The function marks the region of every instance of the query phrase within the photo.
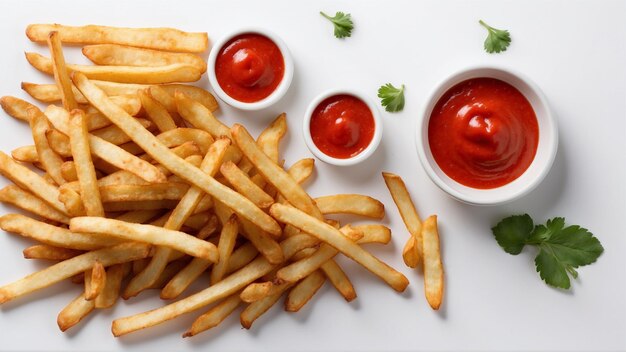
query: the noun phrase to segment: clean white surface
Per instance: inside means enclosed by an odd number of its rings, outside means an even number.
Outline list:
[[[404,294],[398,294],[350,260],[340,260],[358,290],[358,299],[348,305],[327,283],[301,312],[293,314],[274,307],[248,331],[242,330],[234,314],[218,328],[188,340],[179,338],[198,313],[190,314],[154,328],[116,339],[109,332],[110,320],[163,305],[154,292],[118,304],[114,309],[95,313],[67,333],[58,332],[55,315],[82,288],[68,284],[58,285],[0,307],[0,349],[11,350],[396,350],[626,350],[626,238],[622,224],[626,210],[626,2],[622,1],[320,1],[80,1],[3,1],[0,5],[0,93],[26,97],[18,88],[21,81],[52,82],[27,65],[22,53],[25,49],[46,53],[46,47],[31,44],[23,34],[27,23],[103,24],[129,26],[170,26],[208,32],[213,41],[240,26],[268,27],[283,38],[291,50],[297,67],[291,88],[279,105],[261,112],[241,113],[225,107],[220,115],[229,123],[243,121],[255,134],[279,112],[287,111],[290,132],[282,146],[287,166],[302,157],[311,157],[302,140],[300,123],[308,102],[324,90],[336,87],[355,87],[369,92],[374,100],[377,88],[383,83],[406,84],[406,107],[402,113],[384,115],[384,138],[376,153],[366,162],[350,168],[329,166],[318,162],[316,175],[306,188],[315,196],[341,192],[363,192],[379,198],[387,205],[386,221],[394,231],[393,243],[387,246],[369,246],[376,255],[405,273],[412,283]],[[450,73],[468,65],[497,63],[525,73],[543,89],[559,122],[561,142],[553,170],[537,189],[519,201],[496,208],[471,207],[449,198],[432,183],[419,165],[413,139],[417,115],[431,87]],[[517,256],[507,255],[495,242],[489,229],[502,217],[527,211],[539,222],[558,215],[590,229],[607,249],[596,264],[582,268],[570,292],[548,288],[534,271],[532,248]],[[407,234],[380,175],[381,170],[396,172],[404,177],[423,217],[436,212],[440,220],[444,263],[447,275],[445,299],[441,311],[433,312],[424,300],[421,276],[401,264],[400,253]],[[1,235],[0,240],[0,283],[9,283],[43,266],[22,258],[21,250],[30,243],[13,235]],[[481,47],[487,31],[476,23],[480,20],[511,31],[513,42],[507,52],[488,56]],[[0,125],[0,145],[3,152],[33,142],[24,124],[3,116]],[[352,38],[337,40],[332,35],[332,25],[318,15],[319,10],[352,12],[356,25]],[[76,50],[69,54],[69,61],[85,62]]]

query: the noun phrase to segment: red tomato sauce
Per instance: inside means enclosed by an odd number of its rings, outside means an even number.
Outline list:
[[[247,33],[235,37],[226,43],[221,49],[216,59],[215,70],[217,81],[226,94],[238,101],[249,103],[260,101],[267,97],[275,90],[282,80],[285,68],[284,59],[278,46],[270,39],[262,35],[253,33]]]
[[[314,143],[324,154],[340,159],[345,159],[353,157],[364,151],[372,141],[375,129],[375,122],[371,111],[365,102],[358,98],[351,95],[335,95],[324,100],[315,108],[311,117],[310,126],[311,135]]]
[[[439,99],[430,116],[428,131],[429,145],[435,161],[446,175],[465,186],[481,189],[495,188],[508,184],[524,173],[532,162],[536,154],[539,136],[539,129],[535,113],[527,99],[516,88],[505,82],[491,78],[475,78],[460,83],[451,88]]]

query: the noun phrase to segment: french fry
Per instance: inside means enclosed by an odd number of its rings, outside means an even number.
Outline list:
[[[325,278],[323,273],[319,270],[315,271],[297,284],[291,289],[285,301],[285,310],[291,312],[296,312],[300,310],[324,284]]]
[[[161,132],[165,132],[169,130],[172,130],[177,128],[176,124],[167,110],[160,103],[156,101],[147,90],[138,90],[138,95],[141,100],[142,105],[146,111],[148,116]]]
[[[5,303],[16,298],[49,286],[65,279],[69,278],[90,268],[94,265],[95,261],[98,260],[105,266],[122,263],[142,258],[147,257],[150,249],[149,245],[137,243],[127,243],[86,253],[56,264],[38,272],[36,272],[10,284],[0,287],[0,304]]]
[[[82,53],[91,61],[97,65],[128,66],[165,66],[177,63],[186,64],[192,66],[202,73],[206,71],[207,67],[206,63],[200,56],[187,53],[176,53],[112,44],[97,44],[82,47]]]
[[[51,59],[53,71],[53,76],[61,94],[61,98],[64,108],[68,111],[78,108],[77,102],[72,91],[72,84],[67,69],[65,59],[63,53],[61,40],[59,38],[58,32],[52,30],[48,35],[47,42],[51,55]]]
[[[234,189],[249,199],[260,208],[267,208],[274,203],[274,199],[266,193],[258,186],[251,181],[249,177],[232,162],[228,161],[223,164],[220,169],[221,174],[225,177]]]
[[[369,224],[367,225],[353,225],[353,228],[357,231],[361,232],[363,235],[362,239],[357,240],[357,243],[375,243],[386,244],[390,242],[391,238],[391,230],[387,227],[383,225],[375,224]]]
[[[24,121],[28,123],[30,122],[30,117],[27,111],[31,108],[37,108],[36,106],[30,103],[18,98],[10,96],[3,96],[0,100],[0,105],[5,112],[10,116],[16,119]]]
[[[62,100],[62,94],[59,88],[56,84],[39,84],[28,82],[21,82],[21,88],[28,94],[33,98],[39,101],[46,103],[54,103]],[[75,99],[77,103],[82,104],[86,104],[87,102],[78,89],[71,85],[72,95]]]
[[[197,318],[194,322],[189,330],[183,334],[183,337],[190,337],[196,335],[201,332],[208,330],[218,325],[238,307],[241,303],[238,293],[232,295],[213,307],[207,312]]]
[[[101,196],[103,202],[147,201],[154,200],[178,200],[182,198],[189,188],[188,184],[174,183],[167,182],[169,183],[148,184],[142,185],[109,185],[100,187],[99,189]]]
[[[57,323],[61,331],[65,331],[77,324],[85,317],[94,310],[95,304],[93,300],[90,301],[85,299],[83,292],[78,297],[73,300],[60,312],[57,318]]]
[[[215,140],[208,132],[199,129],[183,128],[178,128],[158,134],[157,139],[166,146],[170,148],[181,145],[190,141],[193,141],[203,155],[206,154],[210,146]]]
[[[257,137],[257,143],[263,152],[273,161],[278,164],[279,160],[279,141],[283,138],[287,131],[286,114],[282,113]]]
[[[64,188],[59,188],[59,199],[65,206],[68,212],[71,217],[80,216],[84,216],[86,214],[82,200],[78,193],[70,189]]]
[[[204,272],[211,266],[212,262],[199,258],[194,258],[191,262],[172,277],[163,288],[160,295],[161,299],[167,300],[177,298],[186,289]]]
[[[97,179],[90,152],[87,128],[84,111],[76,109],[71,112],[69,131],[70,141],[73,159],[80,187],[82,198],[87,216],[97,216],[104,217],[104,211],[98,186]],[[88,299],[91,295],[86,294]]]
[[[218,245],[219,259],[212,268],[210,279],[212,284],[219,282],[224,276],[237,239],[238,231],[238,224],[236,215],[233,215],[223,227],[220,236]]]
[[[324,214],[353,214],[378,219],[382,219],[385,215],[383,203],[371,197],[357,194],[340,194],[315,198],[315,201],[320,210]]]
[[[17,161],[30,163],[34,164],[39,162],[39,157],[36,148],[33,144],[28,146],[24,146],[16,148],[11,152],[11,156]]]
[[[75,182],[77,186],[75,187],[69,187],[76,192],[80,192],[80,185],[78,181],[78,177],[74,161],[65,161],[61,166],[61,174],[65,181],[67,182],[63,184],[71,183]],[[64,187],[68,188],[68,186]],[[95,175],[95,168],[94,173]]]
[[[155,289],[159,290],[163,288],[173,277],[177,273],[184,268],[187,263],[187,259],[183,259],[179,260],[175,260],[169,263],[161,273],[155,282],[146,289]]]
[[[91,79],[102,80],[124,83],[153,84],[179,82],[193,82],[199,80],[201,76],[201,72],[194,67],[184,64],[173,64],[165,66],[153,67],[121,66],[95,66],[67,64],[67,69],[74,72],[79,72]],[[52,60],[39,54],[27,51],[26,56],[27,61],[36,69],[46,74],[53,75],[53,67]]]
[[[323,264],[320,268],[324,273],[331,283],[336,289],[344,298],[347,302],[351,302],[352,300],[356,299],[357,295],[355,290],[351,282],[341,267],[333,260],[329,260]]]
[[[106,281],[106,272],[102,263],[98,260],[96,260],[91,270],[87,270],[85,273],[85,300],[94,300],[102,291],[105,285]]]
[[[65,215],[69,215],[65,206],[62,202],[58,200],[60,194],[58,189],[46,181],[40,176],[26,167],[19,164],[3,152],[0,152],[0,173],[22,188],[28,190],[43,200],[55,209]]]
[[[259,300],[269,295],[272,289],[275,285],[270,281],[258,283],[253,283],[249,285],[241,292],[239,296],[242,302],[251,303]]]
[[[242,326],[246,329],[250,329],[253,323],[279,300],[283,293],[293,285],[291,282],[290,284],[281,286],[282,291],[276,293],[272,295],[267,296],[262,299],[252,303],[245,308],[240,315],[240,321]]]
[[[361,248],[360,246],[344,236],[335,228],[321,221],[316,219],[300,210],[292,207],[281,204],[274,204],[270,209],[270,213],[281,222],[290,224],[301,229],[323,241],[333,246],[345,255],[354,260],[379,277],[389,284],[395,290],[401,292],[405,289],[408,284],[406,277]]]
[[[437,216],[434,215],[427,218],[424,222],[422,227],[423,249],[424,281],[425,296],[432,309],[437,310],[439,309],[443,299],[444,285],[444,272],[441,258],[439,236],[437,226]]]
[[[179,202],[175,200],[161,200],[159,201],[131,201],[125,202],[105,203],[104,206],[105,212],[135,211],[140,210],[174,209]]]
[[[216,247],[209,242],[203,241],[182,232],[170,230],[151,225],[132,224],[117,220],[94,217],[75,217],[70,222],[70,230],[76,232],[86,232],[94,234],[101,234],[131,241],[140,241],[154,245],[165,246],[172,248],[192,256],[204,258],[213,262],[217,262],[218,256]]]
[[[211,177],[205,174],[197,168],[191,166],[175,155],[155,137],[130,116],[110,101],[106,95],[83,75],[74,73],[73,78],[75,84],[87,99],[110,119],[156,160],[175,174],[201,189],[216,199],[218,199],[235,211],[240,216],[256,223],[259,227],[268,232],[277,235],[282,231],[274,219],[265,213],[246,198],[224,186]]]
[[[46,260],[61,261],[69,259],[74,257],[83,253],[84,252],[76,250],[58,247],[43,244],[41,245],[37,245],[31,246],[23,250],[24,258],[29,259],[41,259]]]
[[[79,27],[68,26],[56,24],[32,24],[27,27],[26,32],[27,37],[33,42],[45,42],[47,35],[52,31],[57,31],[62,42],[70,44],[118,44],[169,51],[184,52],[203,52],[208,49],[208,37],[206,33],[191,33],[169,28],[126,28],[90,25]]]
[[[128,262],[123,264],[117,264],[109,267],[106,272],[106,281],[104,287],[100,293],[95,299],[95,308],[109,308],[113,306],[117,300],[119,296],[119,292],[121,287],[122,281],[125,275],[125,265],[130,265]]]
[[[235,250],[232,254],[229,262],[227,268],[225,275],[229,275],[245,266],[253,260],[254,260],[258,253],[258,251],[255,246],[251,242],[247,242]]]
[[[48,121],[42,112],[36,108],[30,108],[27,113],[31,115],[30,120],[30,124],[34,141],[38,156],[38,161],[43,165],[47,172],[57,184],[62,185],[65,181],[60,172],[60,170],[63,160],[60,156],[53,151],[48,143],[46,133],[50,127]]]
[[[398,209],[408,231],[414,239],[413,241],[409,240],[405,246],[403,253],[403,257],[407,266],[412,267],[416,267],[420,265],[422,256],[422,242],[421,233],[422,223],[418,215],[409,193],[402,179],[397,175],[387,172],[383,172],[382,174],[386,184]]]
[[[53,208],[38,197],[34,196],[33,194],[14,185],[9,185],[0,190],[0,202],[7,203],[12,205],[18,208],[40,216],[46,219],[66,224],[69,224],[69,217]]]

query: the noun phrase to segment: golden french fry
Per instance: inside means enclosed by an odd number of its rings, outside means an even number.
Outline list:
[[[444,284],[444,272],[441,258],[439,238],[437,227],[437,215],[432,215],[424,221],[422,229],[423,247],[424,280],[424,284],[426,299],[433,310],[438,310],[443,300]]]
[[[351,302],[352,300],[356,299],[357,295],[355,290],[351,282],[345,273],[339,265],[335,261],[331,259],[323,264],[320,268],[329,280],[331,283],[344,298],[347,302]]]
[[[65,206],[68,212],[71,217],[80,216],[84,216],[86,214],[82,200],[79,194],[71,189],[65,188],[59,188],[59,199]]]
[[[152,200],[178,200],[182,198],[189,188],[188,184],[175,183],[166,183],[139,185],[111,185],[100,187],[99,189],[101,196],[103,202],[147,201]]]
[[[40,176],[31,170],[24,166],[19,164],[3,152],[0,152],[0,173],[22,188],[28,190],[43,200],[55,209],[65,215],[69,215],[65,206],[59,199],[60,192],[57,188],[46,181]]]
[[[192,256],[204,258],[213,262],[217,262],[218,256],[216,247],[209,242],[203,241],[182,232],[170,230],[151,225],[136,224],[132,224],[117,220],[94,217],[75,217],[70,222],[70,230],[77,232],[85,232],[95,234],[102,234],[108,236],[112,236],[131,241],[140,241],[161,246],[167,246]]]
[[[172,130],[177,128],[176,124],[167,110],[158,102],[154,99],[148,91],[147,89],[138,91],[138,95],[141,100],[142,105],[146,111],[148,116],[161,132],[165,132],[169,130]]]
[[[104,204],[105,212],[135,211],[140,210],[174,209],[179,202],[175,200],[161,200],[159,201],[134,201],[124,202],[106,203]]]
[[[263,152],[275,163],[279,163],[279,141],[283,138],[287,131],[286,114],[282,113],[257,137],[257,143]]]
[[[258,251],[255,246],[251,242],[247,242],[235,250],[232,254],[229,262],[228,263],[227,269],[225,274],[228,275],[240,269],[249,263],[257,257]]]
[[[420,258],[417,249],[418,246],[415,237],[410,236],[405,244],[403,248],[402,257],[405,264],[406,265],[411,268],[417,268],[420,263]]]
[[[82,53],[91,61],[97,65],[130,66],[165,66],[177,63],[186,64],[194,67],[203,74],[207,68],[206,62],[200,56],[188,53],[176,53],[112,44],[97,44],[82,47]]]
[[[274,203],[274,199],[266,193],[258,186],[251,181],[249,177],[232,162],[228,161],[223,164],[220,169],[221,174],[225,177],[234,189],[249,199],[260,208],[267,208]]]
[[[24,258],[29,259],[38,259],[60,261],[66,260],[74,257],[83,253],[82,251],[77,250],[58,247],[43,244],[41,245],[37,245],[31,246],[23,250]]]
[[[106,281],[101,293],[95,298],[95,308],[108,308],[113,306],[118,299],[122,281],[125,275],[125,271],[130,269],[125,269],[125,266],[130,265],[130,263],[125,263],[121,264],[117,264],[109,267],[106,272]]]
[[[220,236],[218,245],[219,259],[213,267],[210,278],[212,284],[219,282],[224,276],[237,239],[238,231],[238,224],[236,215],[233,214],[231,217],[223,227]]]
[[[28,108],[37,108],[37,107],[28,102],[18,98],[10,96],[3,96],[0,100],[0,105],[5,112],[12,117],[26,122],[30,122],[30,117],[28,113]]]
[[[97,216],[104,217],[104,211],[98,186],[97,179],[91,156],[89,144],[87,128],[84,111],[76,109],[71,111],[69,134],[72,154],[81,192],[82,198],[87,216]],[[88,293],[87,298],[91,297]]]
[[[172,152],[148,131],[144,128],[129,115],[110,101],[106,95],[83,75],[75,72],[72,76],[76,85],[87,99],[110,119],[156,160],[175,174],[196,186],[236,211],[238,215],[255,223],[265,231],[277,235],[282,231],[274,219],[265,213],[246,198],[231,190],[200,170],[186,163]]]
[[[150,249],[149,245],[137,243],[126,243],[86,253],[56,264],[38,272],[36,272],[10,284],[0,287],[0,304],[4,303],[21,296],[44,288],[82,272],[92,267],[97,259],[105,266],[122,263],[142,258],[147,257]]]
[[[65,331],[78,323],[85,317],[94,310],[95,304],[93,300],[90,301],[85,299],[84,293],[81,293],[78,297],[73,300],[60,312],[57,318],[57,323],[61,331]]]
[[[54,152],[48,143],[46,133],[50,127],[47,119],[43,113],[37,108],[29,108],[27,112],[30,116],[30,125],[38,156],[38,161],[43,165],[47,172],[57,184],[62,185],[65,181],[61,174],[60,170],[63,160],[58,154]]]
[[[410,267],[416,267],[420,265],[422,256],[422,242],[421,233],[422,223],[418,215],[409,193],[403,180],[397,175],[387,172],[383,172],[382,174],[386,184],[399,211],[405,225],[411,236],[415,238],[414,243],[411,241],[407,242],[407,246],[405,246],[405,250],[409,250],[412,245],[414,249],[413,253],[408,254],[402,258],[409,258],[409,262],[404,262]],[[411,259],[416,257],[418,259]]]
[[[179,272],[184,268],[188,261],[184,258],[180,260],[175,260],[169,263],[154,283],[146,289],[156,289],[160,290]]]
[[[208,37],[206,33],[191,33],[169,28],[130,28],[90,25],[78,27],[55,24],[32,24],[27,27],[26,32],[27,37],[33,42],[45,42],[47,35],[52,31],[57,31],[62,42],[70,44],[118,44],[169,51],[182,52],[205,52],[208,48]]]
[[[39,162],[39,157],[37,153],[36,147],[33,145],[27,145],[29,146],[24,146],[16,148],[11,152],[11,156],[16,160],[22,162],[26,162],[34,164]]]
[[[58,101],[62,101],[62,94],[59,88],[56,84],[39,84],[28,82],[21,82],[21,88],[28,94],[33,98],[39,101],[46,103],[53,103]],[[72,95],[75,99],[76,103],[85,104],[88,102],[86,100],[82,95],[78,89],[71,85]]]
[[[270,281],[259,283],[253,283],[249,285],[241,292],[239,296],[242,302],[251,303],[259,300],[269,295],[271,290],[275,285]]]
[[[79,72],[85,75],[89,78],[99,80],[105,80],[123,83],[154,84],[178,82],[193,82],[199,80],[201,76],[201,72],[194,67],[184,64],[173,64],[165,66],[153,67],[123,66],[96,66],[67,64],[67,69],[74,72]],[[26,59],[33,67],[42,72],[51,75],[53,74],[53,67],[52,60],[37,53],[27,52]]]
[[[216,216],[212,215],[204,226],[200,229],[199,229],[197,234],[195,235],[200,239],[206,239],[217,231],[218,227],[218,220]],[[219,252],[219,247],[218,250]]]
[[[232,134],[235,141],[244,154],[269,183],[273,185],[281,194],[281,195],[297,208],[319,219],[322,219],[322,215],[312,199],[292,177],[279,166],[275,163],[262,151],[259,148],[254,140],[242,125],[235,124],[232,129]]]
[[[39,198],[35,196],[31,193],[20,188],[14,185],[9,185],[0,190],[0,202],[7,203],[21,209],[40,216],[44,218],[66,224],[69,224],[69,217],[50,206]]]
[[[72,91],[72,84],[70,80],[63,53],[62,44],[57,31],[51,31],[48,35],[47,42],[51,55],[51,60],[54,78],[61,94],[61,98],[64,108],[69,111],[78,108],[77,103]]]
[[[315,198],[315,201],[320,210],[324,214],[340,214],[338,213],[359,215],[378,219],[382,219],[385,214],[383,203],[371,197],[357,194],[339,194]]]
[[[324,274],[319,270],[315,271],[300,282],[291,289],[285,301],[285,310],[291,312],[296,312],[300,310],[312,297],[321,287],[324,283],[325,279]]]
[[[102,263],[98,260],[96,260],[91,270],[87,270],[85,274],[85,300],[93,300],[101,293],[104,288],[106,281],[106,272]]]
[[[242,326],[246,329],[250,329],[255,320],[257,319],[268,310],[279,300],[283,293],[293,285],[291,282],[290,284],[281,286],[281,291],[257,301],[252,303],[245,308],[240,315],[240,321]]]
[[[390,242],[391,238],[391,230],[387,227],[383,225],[377,224],[369,224],[367,225],[353,225],[353,228],[363,234],[363,237],[356,242],[359,243],[377,243],[386,244]]]
[[[160,295],[161,299],[173,299],[177,297],[203,273],[211,266],[211,262],[201,258],[194,258],[191,262],[172,277],[163,288]]]
[[[203,155],[206,154],[210,146],[214,142],[214,138],[207,132],[199,129],[183,128],[178,128],[158,134],[157,139],[166,146],[170,148],[181,145],[190,141],[193,141]]]
[[[341,234],[341,232],[333,227],[309,215],[298,209],[281,204],[274,204],[270,209],[270,213],[277,219],[282,222],[290,224],[301,229],[323,241],[331,245],[348,257],[356,261],[370,271],[378,276],[386,282],[395,290],[400,292],[404,291],[408,283],[407,278],[402,274],[381,261],[352,241]]]
[[[241,301],[238,294],[234,294],[232,295],[213,307],[206,313],[198,317],[194,322],[189,330],[183,334],[183,337],[190,337],[214,327],[218,325],[240,305]]]
[[[68,188],[68,187],[75,191],[80,192],[80,185],[78,181],[78,176],[75,165],[74,161],[65,161],[61,166],[61,174],[65,181],[64,185],[75,182],[77,186],[76,187],[64,186],[64,187]],[[95,168],[94,171],[95,174]]]
[[[76,233],[64,228],[58,227],[38,221],[20,214],[7,214],[0,217],[0,228],[6,231],[16,233],[22,236],[34,239],[42,243],[54,246],[72,249],[83,250],[92,250],[101,248],[115,244],[119,244],[123,242],[112,237],[107,238],[96,235],[85,233]]]

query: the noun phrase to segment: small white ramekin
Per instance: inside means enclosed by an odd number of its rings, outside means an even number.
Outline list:
[[[304,116],[303,127],[303,134],[305,142],[309,150],[320,160],[329,164],[340,166],[345,166],[354,165],[363,161],[370,157],[376,150],[380,143],[382,138],[383,128],[382,119],[379,111],[376,105],[366,96],[360,92],[349,89],[333,89],[322,93],[315,98],[309,105]],[[362,152],[350,158],[343,159],[331,157],[320,150],[315,144],[312,138],[310,128],[310,122],[314,111],[317,106],[326,99],[336,95],[351,95],[361,100],[367,105],[371,112],[374,120],[375,125],[374,134],[370,143]]]
[[[225,36],[215,43],[209,55],[207,66],[208,78],[213,89],[220,99],[232,106],[239,109],[252,111],[267,108],[280,100],[285,95],[291,84],[294,72],[294,62],[290,52],[287,46],[282,39],[270,31],[264,29],[254,28],[244,28],[233,32]],[[262,35],[272,40],[278,47],[283,57],[284,63],[284,74],[282,80],[273,92],[265,98],[259,101],[250,103],[238,101],[227,94],[221,87],[218,82],[215,71],[215,65],[218,54],[226,43],[235,37],[247,33],[253,33]]]
[[[547,175],[554,161],[558,146],[558,130],[557,123],[551,112],[546,99],[538,86],[522,75],[507,68],[479,66],[464,69],[446,78],[436,86],[427,99],[419,117],[416,132],[416,147],[422,165],[428,175],[437,186],[453,197],[463,202],[475,205],[498,205],[510,202],[524,196],[536,187]],[[531,164],[523,174],[512,182],[500,187],[489,189],[478,189],[465,186],[452,179],[443,172],[434,159],[430,147],[428,139],[428,131],[429,121],[433,108],[444,93],[456,84],[469,79],[482,77],[495,78],[510,84],[521,92],[530,103],[536,115],[539,129],[539,139],[536,154]]]

